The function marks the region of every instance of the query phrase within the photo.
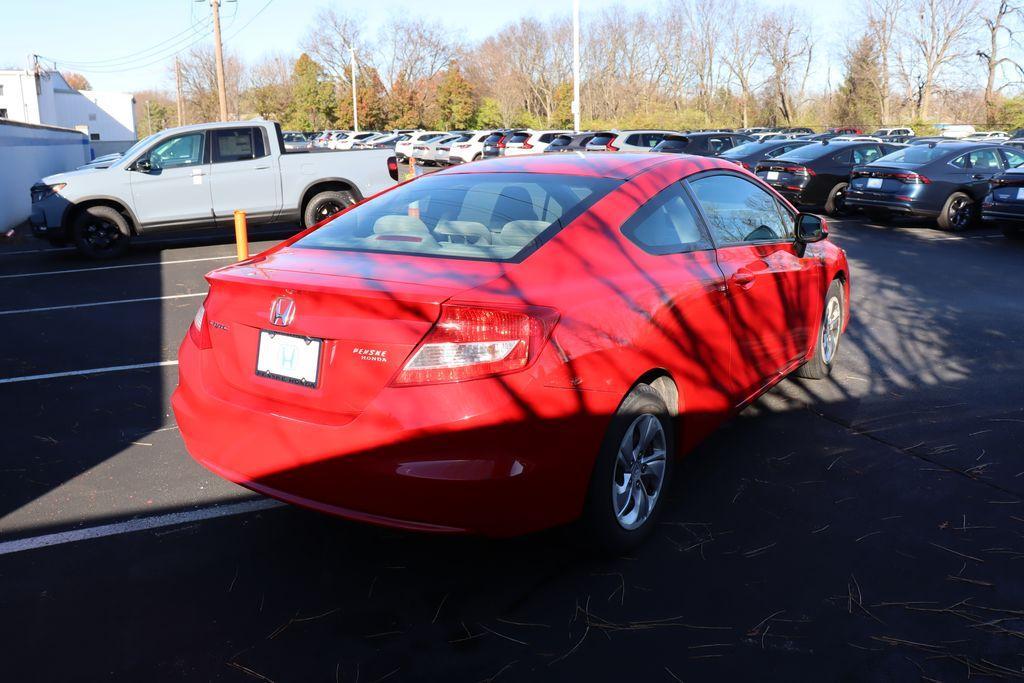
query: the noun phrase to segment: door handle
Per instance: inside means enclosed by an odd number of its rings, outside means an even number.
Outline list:
[[[986,175],[982,174],[975,174],[971,177],[976,180],[986,179],[987,177]]]
[[[265,170],[270,168],[270,166],[269,165],[265,165],[263,166],[259,166],[255,167],[255,170]]]
[[[749,289],[755,283],[755,277],[752,273],[740,270],[736,272],[732,277],[733,282],[738,286],[744,289]]]

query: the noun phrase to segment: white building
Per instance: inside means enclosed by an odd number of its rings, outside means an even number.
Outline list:
[[[98,91],[77,91],[70,87],[59,72],[39,70],[0,70],[0,118],[26,123],[76,129],[87,134],[97,155],[124,150],[136,140],[136,133],[133,95],[129,93]]]

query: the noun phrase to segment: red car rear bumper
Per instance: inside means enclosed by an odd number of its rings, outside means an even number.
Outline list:
[[[611,414],[620,398],[611,392],[577,392],[530,382],[529,406],[522,400],[526,392],[510,391],[507,382],[486,379],[463,383],[454,393],[452,385],[384,388],[363,412],[337,425],[254,408],[241,393],[235,397],[217,368],[212,352],[200,351],[187,335],[179,351],[180,381],[171,401],[186,447],[197,461],[221,476],[266,495],[331,514],[356,520],[414,530],[506,536],[526,533],[571,521],[581,512],[592,465]]]

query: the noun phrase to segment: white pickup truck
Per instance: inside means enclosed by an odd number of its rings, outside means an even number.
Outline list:
[[[83,254],[95,258],[110,258],[123,254],[133,236],[162,230],[232,224],[234,210],[245,210],[250,224],[300,221],[304,228],[394,184],[398,176],[397,164],[389,149],[328,152],[286,151],[278,123],[257,121],[202,124],[165,130],[137,143],[109,167],[84,169],[48,176],[32,187],[32,212],[30,221],[35,236],[57,243],[73,242]]]

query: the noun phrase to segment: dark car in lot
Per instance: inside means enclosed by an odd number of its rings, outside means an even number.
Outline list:
[[[1024,153],[1012,148],[975,142],[947,141],[907,147],[869,163],[859,165],[852,170],[846,201],[849,207],[862,208],[871,215],[899,214],[935,218],[939,227],[948,230],[963,230],[971,226],[978,217],[977,204],[988,194],[990,181],[1002,171],[1024,164]]]
[[[575,151],[583,151],[588,143],[595,137],[596,133],[591,132],[589,133],[567,134],[558,135],[542,152],[547,153],[568,152]]]
[[[747,142],[722,152],[719,156],[732,162],[748,170],[753,170],[758,162],[766,159],[773,158],[810,143],[810,141],[801,139],[770,139],[768,140]]]
[[[827,214],[834,215],[846,209],[845,198],[849,176],[853,167],[871,162],[897,149],[895,145],[876,142],[856,142],[852,141],[832,142],[826,140],[805,145],[774,158],[760,162],[755,166],[755,173],[796,205],[817,207],[822,206]]]
[[[507,141],[510,136],[518,131],[505,129],[507,130],[499,130],[494,132],[485,139],[482,154],[483,158],[490,158],[502,156]]]
[[[991,181],[989,193],[983,198],[981,206],[981,219],[987,225],[1000,228],[1005,236],[1012,239],[1024,239],[1024,167],[1009,169],[994,176]]]
[[[669,134],[651,150],[652,152],[673,153],[681,153],[704,156],[717,156],[730,149],[753,140],[750,136],[729,132],[709,132],[705,133]]]

